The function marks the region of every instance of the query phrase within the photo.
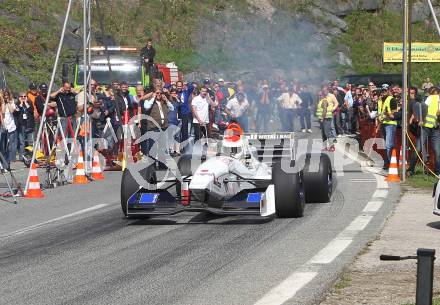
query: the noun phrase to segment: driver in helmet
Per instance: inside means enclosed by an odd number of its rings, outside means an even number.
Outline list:
[[[222,153],[238,159],[242,156],[244,143],[243,140],[243,131],[240,126],[236,123],[230,123],[225,131],[224,136],[222,142]]]

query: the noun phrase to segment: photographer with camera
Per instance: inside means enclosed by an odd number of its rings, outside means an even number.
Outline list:
[[[89,114],[92,121],[92,133],[93,131],[92,138],[101,138],[104,136],[103,132],[105,127],[107,118],[111,117],[112,112],[114,112],[114,107],[112,101],[104,95],[97,95],[93,102],[89,108]]]
[[[120,90],[118,90],[117,89],[115,99],[116,97],[117,108],[116,108],[118,113],[117,113],[122,123],[124,119],[124,112],[128,110],[130,120],[133,117],[134,113],[134,108],[133,104],[132,97],[129,92],[129,87],[128,83],[124,81],[125,82],[121,82],[120,86]]]
[[[65,82],[59,90],[54,92],[50,95],[51,99],[49,106],[57,109],[57,111],[64,134],[66,138],[70,137],[74,138],[77,123],[75,117],[77,110],[77,104],[76,97],[77,93],[71,88],[71,84],[69,82]]]
[[[18,101],[17,101],[16,105],[19,111],[16,116],[17,127],[18,131],[19,149],[19,160],[23,161],[24,159],[25,146],[33,146],[33,136],[35,124],[34,115],[34,109],[32,104],[29,100],[25,92],[20,92]]]
[[[146,94],[142,100],[144,100],[142,107],[143,114],[149,115],[151,118],[148,120],[142,120],[141,131],[142,135],[148,132],[159,132],[167,129],[169,124],[168,119],[168,115],[170,111],[174,111],[174,107],[167,97],[164,91],[158,86],[153,93]],[[141,148],[142,152],[145,156],[149,155],[150,151],[156,141],[150,138],[145,141],[141,142]],[[154,158],[157,156],[151,156]],[[167,148],[161,147],[165,149]]]

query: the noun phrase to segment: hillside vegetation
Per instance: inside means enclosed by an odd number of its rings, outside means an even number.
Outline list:
[[[333,42],[336,49],[342,45],[348,45],[350,49],[350,57],[353,63],[352,69],[358,73],[401,73],[402,65],[397,63],[383,63],[383,42],[398,42],[402,41],[402,17],[398,14],[386,11],[375,13],[364,12],[360,11],[349,15],[346,19],[349,26],[348,31]],[[437,63],[412,63],[412,81],[414,85],[420,86],[426,77],[430,77],[435,84],[440,84],[440,65]],[[437,33],[428,22],[420,22],[413,24],[412,41],[419,42],[439,42],[440,39]]]
[[[373,72],[399,72],[401,68],[399,64],[382,64],[382,41],[401,41],[401,17],[384,9],[373,11],[351,11],[346,15],[337,17],[316,6],[319,1],[303,0],[260,0],[256,1],[234,0],[100,0],[101,11],[96,10],[96,0],[93,3],[94,44],[101,37],[100,16],[103,16],[104,34],[112,37],[116,44],[142,47],[148,37],[153,38],[158,52],[157,60],[161,62],[175,61],[181,70],[193,77],[199,77],[205,73],[214,77],[219,75],[248,78],[281,75],[291,78],[299,78],[316,83],[346,72],[368,73]],[[2,0],[0,4],[0,72],[4,71],[8,85],[15,91],[25,88],[30,81],[48,82],[68,0]],[[81,19],[82,9],[81,2],[75,0],[62,55],[62,61],[73,61],[81,46]],[[413,64],[413,81],[419,84],[424,77],[430,76],[436,82],[440,82],[440,68],[437,64]],[[439,41],[430,22],[420,22],[414,25],[414,41]],[[352,67],[346,59],[341,63],[340,56],[348,55],[352,62]],[[351,4],[348,0],[337,0],[344,5]],[[325,16],[317,15],[316,10]],[[3,78],[0,74],[0,87]]]

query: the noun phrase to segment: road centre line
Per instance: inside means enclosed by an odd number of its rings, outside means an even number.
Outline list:
[[[23,234],[40,228],[47,225],[51,224],[55,222],[69,218],[87,213],[96,210],[107,207],[113,204],[114,203],[109,203],[105,204],[101,204],[97,205],[69,214],[40,223],[36,225],[31,226],[12,232],[6,235],[0,237],[0,239],[6,238],[14,236]]]

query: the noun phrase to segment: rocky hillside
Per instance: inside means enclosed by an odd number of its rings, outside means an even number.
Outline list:
[[[279,75],[317,82],[348,72],[379,72],[400,71],[399,64],[382,64],[382,41],[401,41],[401,0],[208,0],[204,1],[186,0],[100,0],[101,11],[96,10],[95,0],[93,16],[95,42],[102,40],[99,19],[103,15],[104,33],[118,44],[142,46],[148,36],[154,39],[160,61],[175,61],[185,72],[188,78],[198,78],[203,76],[249,79]],[[31,80],[39,82],[48,80],[68,0],[2,0],[0,4],[0,72],[4,71],[9,86],[16,90],[23,87]],[[414,41],[438,41],[426,1],[415,1],[413,16],[414,30]],[[73,60],[81,44],[81,9],[80,0],[75,2],[68,29],[68,33],[63,54],[63,60]],[[431,76],[435,81],[440,82],[440,69],[434,65],[414,64],[414,77],[417,83],[424,76]],[[440,13],[440,0],[433,3]]]

